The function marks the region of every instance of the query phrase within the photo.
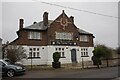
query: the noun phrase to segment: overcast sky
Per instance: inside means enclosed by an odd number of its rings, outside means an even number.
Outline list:
[[[10,42],[17,38],[17,36],[16,31],[19,29],[18,22],[20,18],[23,18],[25,21],[24,27],[27,26],[31,25],[34,21],[36,21],[38,22],[42,20],[43,14],[46,10],[49,14],[49,19],[52,20],[56,19],[62,12],[62,10],[65,10],[65,12],[68,16],[68,17],[72,15],[73,16],[74,16],[75,21],[74,19],[75,24],[77,27],[87,31],[93,33],[95,37],[94,42],[98,44],[104,44],[110,47],[115,48],[118,46],[118,19],[116,18],[103,16],[89,13],[75,10],[70,9],[56,6],[43,3],[42,3],[38,1],[36,2],[6,2],[2,3],[2,36],[0,33],[0,37],[2,37],[4,44],[6,41],[10,41]],[[68,7],[74,8],[76,9],[89,11],[102,14],[118,17],[118,3],[116,2],[52,2],[52,4],[56,4]],[[0,29],[1,31],[1,27]]]

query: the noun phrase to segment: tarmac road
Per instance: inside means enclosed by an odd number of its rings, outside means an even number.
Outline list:
[[[27,71],[25,75],[15,76],[15,78],[113,78],[113,79],[118,77],[118,67],[110,67],[108,68],[94,69],[90,69],[78,70],[80,69],[76,70],[60,70],[62,69],[58,70],[60,69],[56,70],[52,70],[40,71]]]

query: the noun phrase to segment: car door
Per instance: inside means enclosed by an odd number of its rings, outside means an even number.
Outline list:
[[[0,75],[2,72],[2,62],[0,60]]]
[[[0,60],[0,78],[2,75],[2,62]]]
[[[5,65],[1,60],[0,62],[0,73],[5,73],[6,70]]]

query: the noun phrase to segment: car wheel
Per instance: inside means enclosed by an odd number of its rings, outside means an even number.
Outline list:
[[[15,75],[15,71],[11,69],[12,70],[8,70],[7,73],[8,78],[9,77],[13,77]]]

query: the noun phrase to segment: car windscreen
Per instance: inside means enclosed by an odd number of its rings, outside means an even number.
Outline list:
[[[11,63],[4,60],[4,63],[8,65],[12,64]]]

